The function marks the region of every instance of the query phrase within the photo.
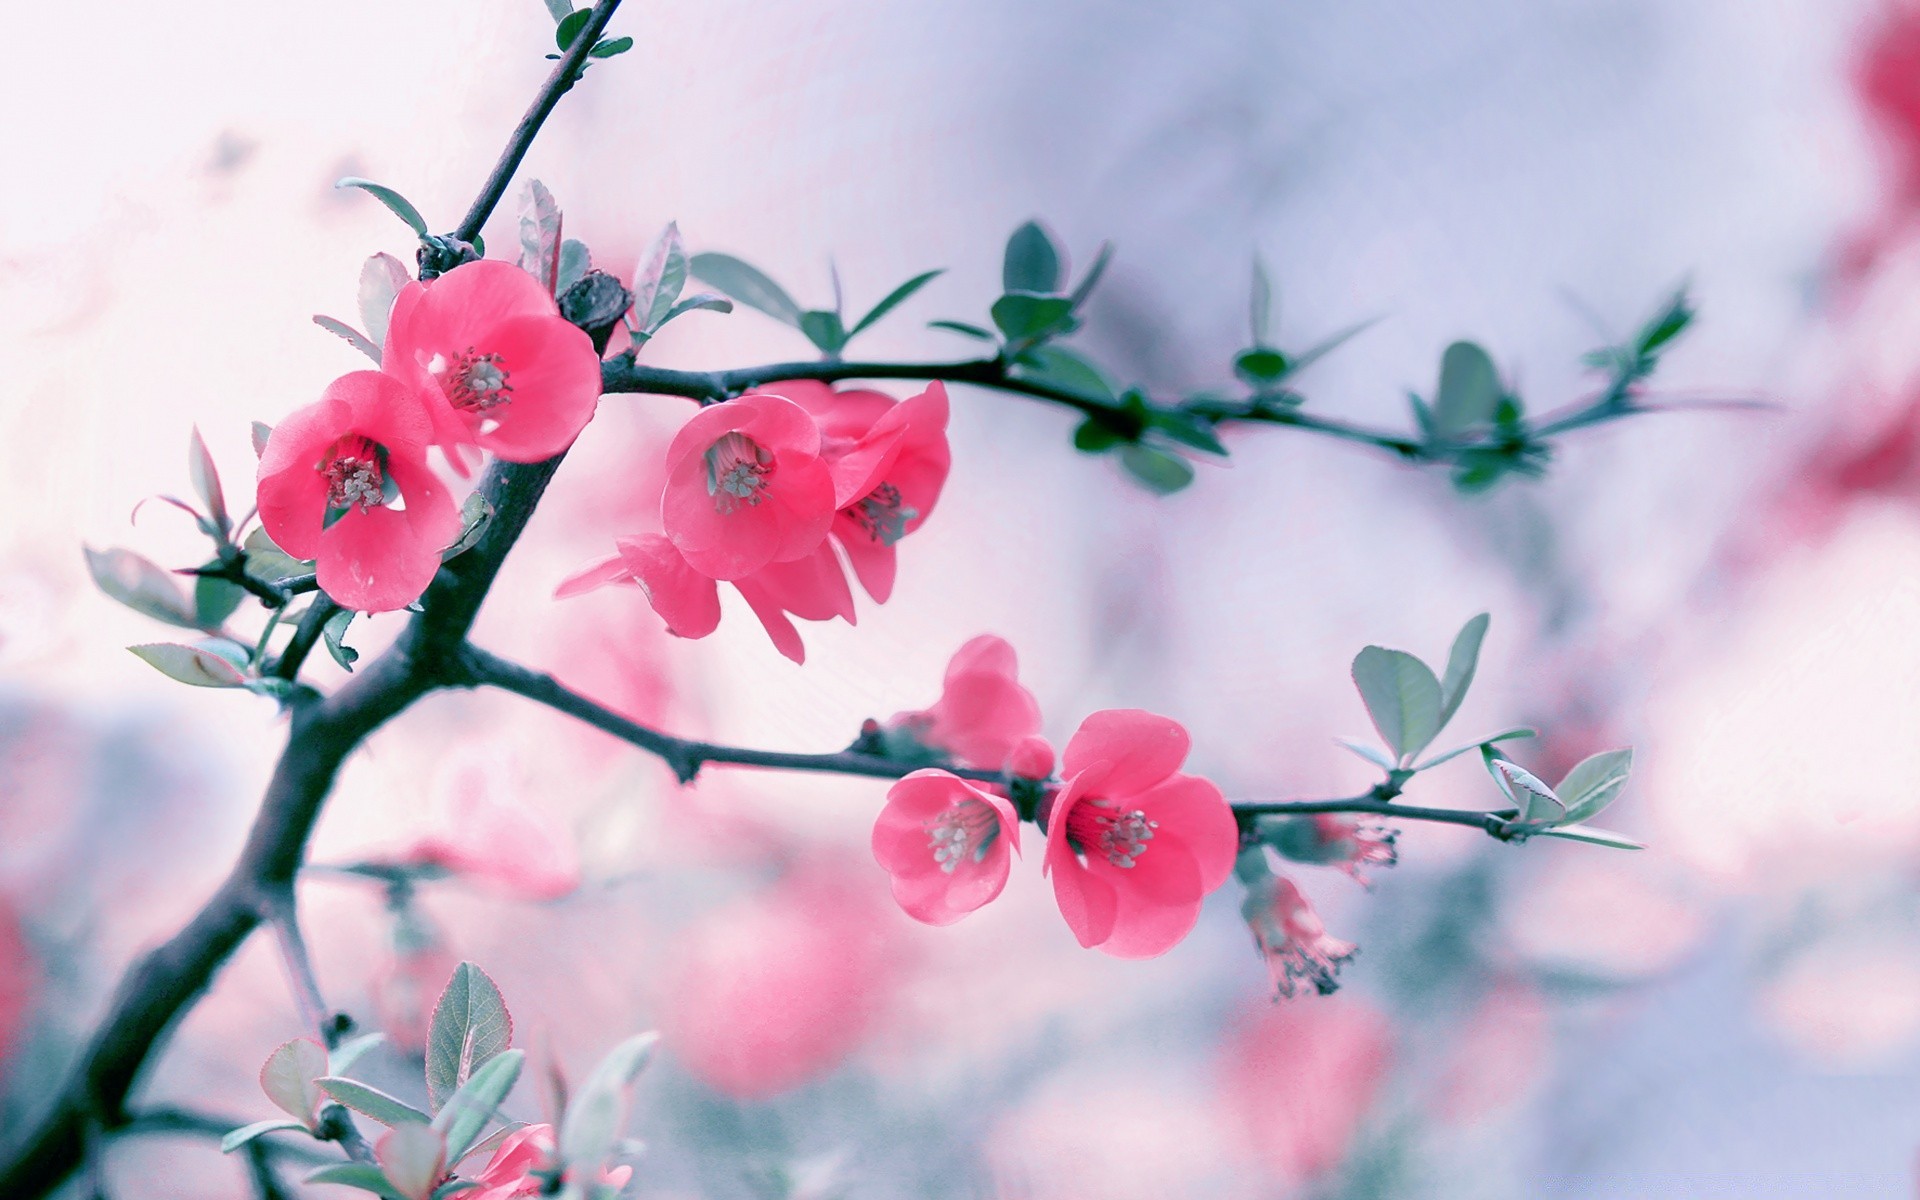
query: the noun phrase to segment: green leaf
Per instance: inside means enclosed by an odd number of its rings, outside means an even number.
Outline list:
[[[342,1076],[366,1054],[386,1041],[385,1034],[376,1032],[361,1035],[350,1039],[333,1048],[329,1055],[329,1073],[333,1076]]]
[[[86,563],[95,584],[110,598],[151,618],[184,628],[199,628],[197,618],[172,574],[134,552],[118,548],[101,551],[85,548]]]
[[[549,189],[538,179],[529,179],[522,187],[519,198],[519,265],[541,283],[550,295],[559,295],[558,283],[563,235],[563,216]]]
[[[927,323],[929,328],[940,329],[980,340],[994,341],[994,334],[985,328],[961,322],[944,320],[938,320]]]
[[[336,182],[336,188],[357,188],[367,191],[407,224],[417,236],[424,237],[428,234],[427,223],[412,203],[390,187],[358,177],[345,177]]]
[[[1076,428],[1072,440],[1073,447],[1084,453],[1102,453],[1129,440],[1106,424],[1090,416]]]
[[[1178,410],[1157,410],[1149,418],[1149,426],[1175,442],[1218,456],[1227,457],[1228,451],[1215,432],[1212,423],[1196,415]]]
[[[758,269],[739,259],[725,254],[708,252],[694,255],[689,262],[693,274],[737,301],[798,329],[801,321],[801,309],[783,289]]]
[[[556,23],[560,22],[573,12],[571,0],[544,0],[545,5]]]
[[[287,578],[311,572],[314,564],[308,561],[295,559],[276,546],[262,527],[256,527],[243,540],[242,547],[247,553],[247,573],[266,582],[277,583]]]
[[[1490,421],[1502,396],[1497,371],[1488,353],[1476,344],[1460,340],[1448,346],[1443,355],[1438,388],[1434,399],[1433,418],[1435,429],[1442,438],[1450,439]]]
[[[494,506],[477,490],[464,500],[461,507],[462,531],[458,538],[441,553],[442,562],[449,561],[474,546],[484,535],[495,514]]]
[[[799,326],[802,333],[827,356],[836,357],[844,346],[848,336],[838,313],[825,310],[812,310],[802,313]]]
[[[1352,676],[1375,727],[1399,761],[1405,761],[1425,747],[1439,731],[1442,702],[1440,684],[1426,664],[1409,653],[1368,645],[1357,655],[1352,665]]]
[[[509,1049],[491,1059],[473,1073],[466,1083],[447,1100],[445,1105],[433,1119],[433,1126],[445,1135],[448,1161],[456,1162],[467,1153],[517,1082],[525,1057],[523,1050]]]
[[[411,282],[411,272],[393,255],[382,252],[369,257],[363,265],[358,281],[357,298],[359,314],[369,340],[377,346],[384,343],[392,307],[401,289]]]
[[[1060,346],[1045,345],[1031,348],[1024,357],[1026,361],[1015,368],[1013,375],[1021,380],[1037,383],[1090,399],[1111,402],[1117,397],[1111,384],[1096,366],[1077,353]]]
[[[1269,276],[1262,258],[1256,252],[1252,266],[1252,282],[1249,311],[1251,340],[1257,346],[1268,346],[1271,332],[1272,290]]]
[[[1396,763],[1386,752],[1370,744],[1342,737],[1335,737],[1337,744],[1382,769],[1390,772],[1396,769]]]
[[[1488,763],[1489,769],[1504,793],[1518,811],[1517,822],[1521,824],[1556,824],[1565,818],[1566,806],[1546,783],[1506,758],[1495,758]]]
[[[386,1197],[400,1197],[400,1193],[392,1186],[380,1169],[372,1164],[350,1162],[336,1164],[321,1168],[307,1175],[304,1181],[308,1183],[331,1183],[354,1187]]]
[[[269,1119],[256,1122],[229,1132],[221,1140],[220,1149],[223,1154],[230,1153],[265,1134],[288,1130],[306,1130],[306,1126],[299,1121],[280,1119]]]
[[[677,222],[669,222],[643,254],[635,274],[633,316],[635,323],[642,332],[651,332],[663,324],[683,290],[688,274],[689,264]]]
[[[206,507],[222,538],[232,529],[217,468],[196,425],[192,429],[190,436],[188,467],[193,488]]]
[[[990,310],[992,319],[1008,342],[1034,341],[1066,330],[1073,318],[1071,301],[1061,297],[1014,292],[1002,296],[994,302]]]
[[[584,243],[574,239],[565,239],[561,242],[557,284],[557,294],[563,294],[592,269],[590,251]]]
[[[1069,297],[1075,310],[1080,308],[1104,274],[1113,255],[1113,247],[1111,242],[1103,242],[1086,274],[1074,289]]]
[[[1490,623],[1490,614],[1482,613],[1472,618],[1462,627],[1452,645],[1442,684],[1443,702],[1440,717],[1440,725],[1443,729],[1457,711],[1465,697],[1475,674],[1481,645]]]
[[[1006,292],[1057,293],[1062,287],[1062,255],[1049,233],[1037,221],[1028,221],[1015,230],[1006,245],[1003,266],[1003,287]]]
[[[730,313],[733,309],[733,302],[714,293],[702,292],[682,299],[671,307],[655,328],[662,327],[686,312],[697,310],[704,310],[722,313]]]
[[[1539,836],[1553,837],[1613,848],[1632,850],[1642,850],[1646,848],[1645,844],[1611,831],[1585,825],[1574,825],[1537,831]]]
[[[428,1124],[432,1119],[427,1114],[380,1090],[353,1080],[332,1076],[323,1076],[315,1081],[332,1099],[352,1110],[390,1127],[408,1123]]]
[[[1288,372],[1289,376],[1299,374],[1323,357],[1376,324],[1380,318],[1370,318],[1339,331],[1323,341],[1293,357]]]
[[[430,1025],[426,1055],[426,1075],[431,1103],[438,1110],[481,1065],[510,1048],[512,1022],[498,988],[486,973],[470,962],[460,962],[438,1001]]]
[[[382,362],[382,349],[373,343],[368,337],[349,325],[334,318],[320,314],[315,314],[312,319],[315,324],[343,339],[378,365]]]
[[[1424,771],[1473,750],[1489,747],[1501,741],[1537,737],[1537,731],[1524,727],[1514,727],[1495,734],[1476,742],[1455,748],[1428,759],[1414,767],[1414,771]]]
[[[198,687],[219,688],[244,687],[247,678],[225,658],[201,647],[171,643],[130,645],[129,650],[151,666],[177,681]]]
[[[271,1101],[310,1130],[317,1128],[317,1114],[324,1095],[314,1081],[326,1072],[327,1051],[313,1038],[297,1038],[282,1044],[273,1051],[261,1069],[260,1082],[263,1091]]]
[[[1570,824],[1582,823],[1597,815],[1616,799],[1629,780],[1633,754],[1631,747],[1598,753],[1583,760],[1569,771],[1556,790],[1567,809],[1566,822]]]
[[[235,612],[247,595],[244,589],[228,580],[209,576],[201,576],[196,579],[194,586],[194,605],[197,623],[203,628],[218,629]]]
[[[262,455],[271,437],[272,427],[264,422],[254,421],[251,424],[251,441],[257,457]]]
[[[605,59],[613,57],[630,50],[634,44],[634,39],[628,35],[616,38],[603,39],[595,44],[589,51],[589,57],[596,59]]]
[[[857,335],[871,326],[935,278],[944,273],[944,269],[935,269],[920,274],[898,286],[863,316],[848,333],[848,338]]]
[[[1277,350],[1257,346],[1240,354],[1235,358],[1234,368],[1236,375],[1251,387],[1259,388],[1277,382],[1288,374],[1292,365],[1283,353]]]
[[[590,8],[572,12],[560,19],[556,24],[555,39],[557,49],[563,53],[570,48],[574,40],[591,19],[592,13]]]
[[[1157,494],[1166,495],[1182,490],[1194,480],[1195,472],[1191,464],[1179,456],[1138,444],[1130,444],[1120,449],[1120,460],[1124,468],[1140,483]]]
[[[597,1168],[611,1152],[625,1122],[628,1088],[650,1059],[657,1033],[642,1033],[622,1043],[601,1060],[576,1096],[567,1104],[559,1139],[560,1159],[567,1167]]]
[[[1659,312],[1644,325],[1636,337],[1635,346],[1642,356],[1651,355],[1687,329],[1696,315],[1686,288],[1682,287],[1673,294]]]
[[[351,672],[359,657],[358,651],[345,645],[343,641],[346,630],[356,615],[353,610],[341,609],[328,617],[322,627],[322,637],[331,657],[344,669]]]

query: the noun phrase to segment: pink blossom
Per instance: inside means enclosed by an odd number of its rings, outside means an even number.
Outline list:
[[[1358,1129],[1373,1106],[1387,1073],[1391,1055],[1390,1027],[1383,1014],[1357,998],[1345,996],[1312,1005],[1266,1005],[1240,1022],[1221,1050],[1221,1100],[1254,1155],[1278,1178],[1298,1184],[1327,1175],[1345,1161]]]
[[[666,456],[667,481],[660,505],[665,534],[694,570],[714,580],[740,580],[771,564],[803,558],[820,548],[834,519],[834,480],[820,454],[820,431],[812,416],[797,404],[776,396],[752,394],[701,409],[674,437]]]
[[[1293,861],[1335,866],[1363,886],[1371,886],[1362,869],[1393,867],[1397,861],[1397,831],[1378,822],[1347,814],[1323,813],[1262,823],[1268,830],[1267,839],[1280,854]]]
[[[1353,944],[1329,936],[1321,919],[1296,884],[1282,875],[1262,874],[1249,884],[1242,910],[1264,959],[1277,995],[1291,998],[1308,983],[1323,996],[1338,990],[1337,972],[1358,950]]]
[[[871,844],[876,861],[890,873],[894,898],[911,917],[931,925],[949,925],[997,897],[1007,883],[1012,854],[1019,851],[1019,817],[1010,802],[942,770],[924,768],[895,782],[873,829]]]
[[[517,898],[551,901],[567,895],[580,885],[579,851],[570,838],[516,800],[512,765],[503,754],[470,751],[450,756],[435,778],[433,796],[435,831],[421,839],[402,855],[402,862],[436,865]]]
[[[816,381],[785,381],[759,390],[792,400],[814,415],[821,431],[821,455],[830,465],[834,479],[836,512],[831,529],[863,587],[877,603],[889,599],[896,575],[896,543],[923,524],[936,504],[950,470],[951,456],[946,434],[950,405],[943,384],[935,380],[920,394],[903,401],[868,389],[839,391]]]
[[[1017,658],[1013,647],[998,636],[982,635],[965,642],[947,666],[941,698],[927,710],[897,714],[889,725],[909,732],[916,740],[952,755],[960,764],[983,770],[1002,770],[1016,745],[1041,729],[1041,713],[1034,695],[1017,681]]]
[[[650,534],[616,539],[617,554],[587,564],[562,581],[555,595],[564,599],[619,582],[638,585],[672,634],[692,639],[703,638],[716,630],[721,616],[717,581],[694,567],[665,535]],[[824,622],[838,616],[854,624],[853,596],[830,546],[824,540],[809,553],[791,561],[771,563],[745,577],[728,581],[744,598],[780,652],[796,663],[804,663],[806,651],[791,617]]]
[[[600,395],[600,362],[587,334],[560,316],[554,298],[526,272],[506,262],[481,260],[464,264],[430,281],[408,283],[395,298],[381,361],[384,369],[417,389],[434,421],[434,443],[450,448],[474,444],[510,462],[538,462],[567,449],[594,414]]]
[[[1233,868],[1239,840],[1236,818],[1218,788],[1206,779],[1179,773],[1191,743],[1183,727],[1170,719],[1138,710],[1107,710],[1089,715],[1067,745],[1063,761],[1064,785],[1053,801],[1047,820],[1046,871],[1051,875],[1059,908],[1080,943],[1126,959],[1153,957],[1176,945],[1195,924],[1205,896],[1224,881]]]
[[[471,1178],[481,1186],[461,1194],[472,1200],[507,1200],[546,1194],[546,1178],[558,1165],[558,1141],[553,1127],[548,1124],[531,1124],[516,1130],[503,1140],[482,1170]],[[599,1184],[617,1189],[625,1187],[633,1172],[629,1165],[600,1171]]]
[[[274,428],[258,464],[258,500],[261,523],[276,544],[293,556],[317,560],[318,585],[339,604],[360,612],[400,610],[421,596],[439,568],[441,552],[459,535],[462,519],[447,490],[426,463],[431,427],[427,411],[407,388],[382,372],[360,371],[335,379],[318,402],[292,413]]]
[[[763,1099],[795,1088],[834,1069],[864,1042],[892,996],[898,975],[897,928],[872,890],[858,882],[849,864],[816,859],[759,894],[741,898],[705,914],[686,929],[662,974],[661,1030],[664,1041],[690,1073],[718,1092],[741,1099]]]

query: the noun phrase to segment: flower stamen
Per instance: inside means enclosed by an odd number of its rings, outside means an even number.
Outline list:
[[[436,364],[442,368],[436,372],[448,401],[457,411],[481,413],[512,401],[510,373],[502,364],[499,354],[480,354],[470,346],[449,367],[443,362]]]
[[[343,511],[356,507],[364,510],[388,503],[388,481],[383,467],[384,449],[365,437],[350,435],[340,439],[330,448],[317,469],[327,482],[327,503],[329,510]]]
[[[714,500],[716,510],[723,515],[730,514],[742,504],[758,506],[776,465],[773,454],[744,434],[729,431],[706,450],[707,491]]]
[[[968,799],[956,802],[938,816],[925,822],[933,858],[943,872],[951,875],[962,862],[982,862],[999,835],[999,817],[990,806],[977,800]]]
[[[875,541],[888,546],[894,545],[906,534],[906,525],[919,516],[917,510],[904,504],[900,490],[892,484],[883,482],[865,497],[858,501],[847,510],[854,520]]]

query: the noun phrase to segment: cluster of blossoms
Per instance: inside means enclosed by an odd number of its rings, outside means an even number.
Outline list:
[[[315,560],[318,585],[341,606],[368,612],[402,609],[420,597],[438,569],[443,551],[459,537],[462,521],[450,490],[429,464],[428,448],[438,447],[456,473],[469,474],[480,451],[513,462],[537,462],[566,450],[593,415],[600,395],[599,357],[586,333],[562,317],[552,294],[525,271],[505,262],[483,260],[465,263],[432,280],[409,283],[399,291],[389,316],[378,370],[356,371],[334,380],[316,403],[293,412],[273,429],[260,455],[257,501],[262,525],[277,545],[294,557]]]
[[[1266,870],[1267,839],[1289,858],[1337,866],[1364,883],[1360,867],[1392,865],[1394,833],[1379,825],[1331,815],[1314,815],[1287,822],[1244,851],[1236,813],[1211,780],[1181,772],[1191,744],[1186,729],[1171,719],[1138,710],[1106,710],[1089,715],[1067,743],[1056,781],[1054,750],[1039,736],[1041,713],[1033,694],[1018,682],[1015,650],[998,637],[983,636],[966,643],[950,662],[940,700],[928,710],[900,714],[873,735],[889,758],[947,761],[976,772],[1000,772],[1004,782],[973,781],[936,766],[917,770],[895,783],[872,831],[872,850],[904,912],[930,925],[949,925],[999,896],[1008,880],[1023,818],[1033,820],[1046,832],[1042,871],[1050,877],[1061,913],[1081,945],[1126,958],[1155,957],[1176,945],[1194,926],[1205,897],[1238,870],[1249,891],[1244,911],[1279,993],[1292,996],[1303,979],[1330,993],[1335,972],[1355,948],[1330,936],[1295,884]]]
[[[679,430],[669,446],[660,512],[663,532],[618,538],[615,553],[584,566],[560,585],[562,598],[618,583],[638,584],[673,634],[696,639],[714,632],[721,618],[718,583],[727,582],[740,593],[784,656],[803,663],[805,650],[791,619],[857,621],[841,555],[871,599],[884,604],[894,588],[897,542],[923,525],[938,499],[950,469],[947,395],[939,381],[904,402],[868,389],[839,391],[816,381],[787,381],[704,408]]]

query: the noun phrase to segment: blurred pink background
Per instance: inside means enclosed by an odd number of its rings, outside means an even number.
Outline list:
[[[1029,859],[1000,901],[951,929],[921,928],[894,909],[865,845],[882,784],[712,769],[689,791],[640,754],[504,695],[434,696],[353,759],[317,835],[316,862],[390,856],[437,830],[448,805],[504,801],[536,811],[581,887],[551,902],[471,881],[424,886],[401,946],[377,888],[318,875],[302,891],[329,1002],[395,1028],[461,957],[498,978],[528,1044],[578,1074],[621,1035],[658,1023],[668,1047],[641,1087],[635,1196],[1874,1197],[1909,1193],[1920,1139],[1920,392],[1920,12],[1897,0],[1274,5],[1238,0],[711,3],[623,9],[636,50],[591,70],[528,158],[600,265],[622,274],[662,224],[761,265],[807,305],[827,302],[831,257],[859,310],[920,269],[952,269],[861,343],[875,357],[967,354],[927,319],[977,320],[997,289],[1001,240],[1027,216],[1044,216],[1084,264],[1109,236],[1120,250],[1078,343],[1123,377],[1170,390],[1222,383],[1242,337],[1250,254],[1272,266],[1285,347],[1384,318],[1302,381],[1317,412],[1398,427],[1454,337],[1482,340],[1537,410],[1581,395],[1578,355],[1637,323],[1679,279],[1691,279],[1703,316],[1654,383],[1671,396],[1764,395],[1774,412],[1648,417],[1569,436],[1548,480],[1461,500],[1440,476],[1286,430],[1238,432],[1231,465],[1160,501],[1068,447],[1069,413],[958,388],[953,477],[935,518],[905,546],[895,598],[848,626],[806,626],[807,667],[781,660],[742,607],[706,642],[674,642],[631,590],[555,604],[553,585],[643,515],[648,469],[687,401],[610,397],[503,575],[475,638],[672,730],[776,749],[844,746],[863,719],[930,703],[950,652],[985,630],[1012,640],[1057,742],[1091,709],[1126,704],[1175,715],[1195,732],[1194,768],[1242,799],[1352,794],[1371,779],[1332,739],[1367,732],[1346,664],[1369,641],[1437,658],[1468,615],[1495,614],[1477,685],[1451,733],[1533,724],[1548,735],[1518,754],[1547,773],[1612,744],[1637,746],[1635,782],[1605,822],[1652,844],[1640,855],[1413,826],[1371,895],[1324,868],[1297,872],[1335,933],[1362,943],[1339,996],[1272,1006],[1230,885],[1173,954],[1136,964],[1078,949]],[[0,474],[11,481],[0,554],[0,1141],[34,1110],[130,956],[182,922],[228,867],[284,732],[265,700],[175,686],[123,650],[164,633],[90,589],[79,546],[125,545],[174,566],[200,550],[185,518],[139,498],[183,489],[187,431],[198,424],[235,493],[252,477],[248,421],[273,420],[358,363],[311,315],[351,316],[360,261],[410,251],[405,228],[337,176],[392,183],[444,228],[462,212],[545,70],[552,22],[536,0],[343,3],[9,6],[0,16],[0,162]],[[267,1114],[253,1074],[299,1024],[270,947],[253,941],[179,1031],[145,1092],[250,1120]],[[683,318],[645,354],[656,365],[715,368],[805,356],[791,331],[749,311]],[[115,1146],[108,1173],[144,1196],[241,1195],[239,1171],[206,1143],[142,1137]],[[1469,758],[1416,782],[1414,802],[1491,808],[1500,798]],[[400,624],[383,616],[349,638],[370,653]],[[540,1089],[523,1084],[515,1115],[539,1119]]]

